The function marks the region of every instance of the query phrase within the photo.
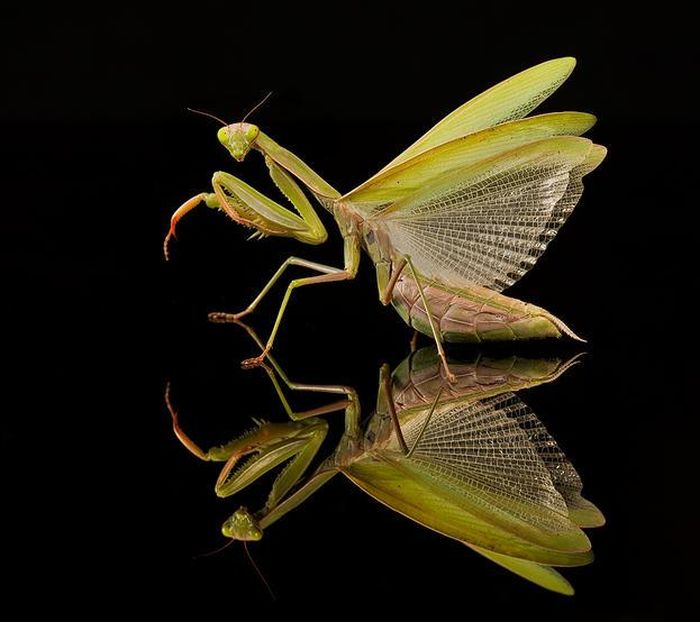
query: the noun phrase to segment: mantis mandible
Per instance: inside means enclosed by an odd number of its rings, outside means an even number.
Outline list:
[[[228,498],[272,470],[287,463],[275,479],[264,508],[254,513],[241,506],[223,524],[222,533],[231,540],[258,541],[270,526],[306,500],[339,472],[382,504],[424,526],[463,543],[490,560],[540,586],[565,594],[573,594],[573,588],[552,566],[577,566],[592,562],[591,543],[580,528],[603,525],[605,519],[597,508],[581,496],[582,482],[572,465],[535,415],[513,392],[554,380],[572,366],[573,360],[480,357],[469,363],[450,361],[458,381],[449,384],[435,348],[426,348],[411,355],[392,375],[386,365],[381,368],[376,410],[363,432],[360,426],[360,403],[353,388],[331,385],[303,385],[291,382],[270,355],[274,371],[264,364],[291,422],[283,423],[256,422],[256,428],[231,442],[204,452],[182,429],[176,412],[166,396],[177,438],[195,455],[203,460],[225,462],[215,488],[217,495]],[[324,441],[329,424],[317,415],[345,410],[345,431],[335,451],[304,481],[303,476]],[[306,412],[293,411],[276,376],[291,389],[340,394],[346,398]]]
[[[574,58],[560,58],[532,67],[500,83],[457,108],[371,178],[347,194],[341,194],[300,159],[249,122],[224,124],[216,136],[237,162],[243,161],[251,150],[261,152],[273,181],[294,208],[294,213],[227,172],[216,172],[212,179],[213,192],[195,195],[174,212],[164,245],[165,255],[179,219],[201,203],[224,211],[233,221],[255,230],[251,237],[284,236],[312,245],[326,242],[327,232],[298,181],[334,216],[344,242],[344,263],[341,269],[292,256],[286,259],[251,303],[239,313],[213,313],[208,317],[215,322],[236,321],[252,313],[289,266],[300,266],[320,274],[290,281],[268,339],[259,356],[243,362],[248,366],[260,364],[271,349],[293,292],[301,287],[356,278],[362,247],[375,264],[380,302],[391,304],[408,325],[433,338],[450,382],[454,378],[448,367],[441,342],[516,340],[569,337],[579,339],[562,321],[544,309],[501,294],[532,267],[573,210],[583,192],[582,177],[602,163],[607,149],[580,136],[595,124],[594,115],[576,112],[551,113],[524,118],[566,80],[575,66]]]

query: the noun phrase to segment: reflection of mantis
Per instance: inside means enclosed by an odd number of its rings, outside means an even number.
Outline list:
[[[289,405],[273,370],[266,368],[292,421],[287,423],[259,423],[254,430],[225,445],[203,452],[180,428],[175,410],[171,410],[175,432],[190,451],[202,459],[226,462],[216,484],[216,493],[223,498],[243,489],[274,468],[288,462],[276,478],[264,508],[253,514],[241,506],[221,527],[225,537],[245,541],[262,539],[263,531],[305,500],[340,471],[379,502],[424,526],[462,542],[498,564],[543,587],[570,595],[574,589],[552,566],[577,566],[592,562],[591,544],[579,527],[599,526],[605,522],[601,513],[580,495],[582,484],[576,471],[534,414],[512,391],[554,380],[571,365],[559,361],[515,358],[493,359],[481,358],[469,364],[452,363],[457,382],[446,385],[435,350],[424,349],[411,356],[390,376],[387,366],[382,367],[376,411],[363,433],[359,424],[360,408],[356,393],[348,387],[293,384],[270,357],[279,377],[292,389],[344,394],[346,399],[312,411],[295,413]],[[315,415],[345,408],[345,432],[336,450],[302,484],[298,484],[327,435],[327,422]],[[251,454],[247,462],[235,468],[242,457]]]
[[[236,314],[215,313],[210,316],[213,321],[232,321],[252,312],[289,265],[302,266],[321,274],[290,281],[273,328],[260,356],[245,363],[259,364],[272,346],[293,289],[312,284],[355,278],[363,246],[375,264],[381,302],[393,305],[407,324],[435,339],[440,358],[446,363],[440,341],[481,341],[576,336],[563,322],[545,310],[499,294],[528,272],[572,211],[582,192],[582,177],[600,164],[607,150],[580,136],[596,122],[592,115],[574,112],[555,113],[523,118],[563,83],[574,68],[575,59],[563,58],[537,65],[499,84],[459,107],[370,179],[343,196],[294,154],[274,142],[256,126],[245,122],[224,125],[217,137],[237,161],[242,161],[251,149],[261,152],[274,182],[298,212],[290,211],[228,173],[216,172],[212,180],[214,193],[202,193],[188,200],[173,215],[165,249],[179,219],[201,202],[220,209],[237,222],[256,230],[253,236],[286,236],[311,244],[324,243],[328,234],[297,182],[301,182],[335,218],[344,240],[344,265],[342,269],[290,256],[246,309]]]

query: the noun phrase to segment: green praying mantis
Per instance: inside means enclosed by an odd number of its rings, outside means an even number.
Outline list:
[[[602,163],[607,149],[581,136],[595,124],[595,116],[575,111],[526,116],[566,80],[576,64],[574,58],[560,58],[534,66],[494,86],[456,109],[368,180],[347,194],[341,194],[292,152],[276,143],[256,126],[245,121],[223,125],[216,136],[237,162],[243,161],[251,150],[262,153],[273,182],[296,210],[292,212],[227,172],[216,172],[212,179],[213,192],[196,194],[174,212],[164,246],[166,257],[178,220],[200,203],[225,212],[233,221],[255,230],[252,237],[283,236],[314,245],[327,241],[327,231],[298,182],[334,216],[344,242],[344,264],[341,269],[296,257],[288,257],[250,304],[238,313],[210,313],[211,321],[230,323],[252,313],[289,266],[300,266],[320,274],[290,281],[270,334],[259,356],[243,362],[248,366],[260,364],[271,349],[293,291],[303,286],[355,279],[363,247],[375,264],[379,298],[384,305],[392,304],[404,321],[420,332],[433,337],[449,381],[455,379],[448,366],[441,342],[475,342],[569,337],[579,339],[560,319],[543,309],[499,293],[521,278],[535,263],[571,213],[583,192],[582,177]]]
[[[572,465],[539,420],[513,392],[555,380],[574,364],[575,360],[478,357],[467,363],[450,361],[456,382],[449,382],[435,347],[415,351],[391,374],[387,365],[381,367],[376,410],[364,430],[360,424],[360,402],[353,388],[336,385],[308,385],[291,382],[271,355],[273,369],[263,364],[291,421],[284,423],[256,422],[256,427],[239,438],[204,452],[184,431],[166,393],[175,433],[185,447],[200,459],[225,463],[214,488],[220,497],[232,496],[282,464],[263,508],[254,513],[241,506],[221,526],[224,536],[233,540],[260,541],[265,530],[301,504],[340,472],[377,501],[423,526],[461,542],[497,564],[542,587],[563,594],[574,594],[571,584],[551,566],[580,566],[592,562],[591,544],[581,528],[603,525],[604,517],[594,505],[581,496],[582,482]],[[345,430],[336,450],[304,481],[304,476],[326,437],[328,423],[318,415],[345,410]],[[344,399],[306,412],[294,412],[284,394],[279,378],[289,389],[342,395]]]

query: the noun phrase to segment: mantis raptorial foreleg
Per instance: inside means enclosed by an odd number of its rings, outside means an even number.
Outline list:
[[[169,248],[170,240],[176,237],[175,232],[178,221],[187,213],[204,201],[210,207],[218,207],[218,199],[214,193],[201,193],[184,202],[171,216],[171,222],[169,230],[163,242],[163,250],[166,261],[169,259]]]
[[[294,422],[279,424],[260,422],[255,430],[225,445],[214,447],[205,452],[185,433],[179,422],[179,416],[170,399],[170,388],[168,384],[165,394],[165,401],[172,418],[173,429],[180,442],[194,455],[204,461],[225,462],[215,485],[215,493],[221,497],[228,497],[245,488],[266,472],[288,461],[287,466],[274,482],[265,507],[274,507],[279,499],[283,498],[306,470],[316,454],[327,434],[328,426],[324,420],[301,415],[298,420],[307,419],[303,424]],[[232,476],[232,471],[242,457],[251,453],[258,453],[265,456],[263,460],[252,459]]]
[[[271,177],[274,183],[295,208],[296,213],[287,209],[231,174],[220,171],[213,174],[212,183],[213,193],[201,193],[188,200],[172,214],[170,229],[164,241],[164,253],[167,260],[169,256],[169,242],[175,235],[176,225],[181,218],[204,201],[208,207],[221,209],[234,221],[246,227],[255,229],[255,235],[292,237],[306,243],[313,244],[323,243],[328,237],[324,226],[305,195],[288,172],[275,163],[275,161],[266,155],[265,160]]]
[[[328,428],[327,422],[321,419],[314,419],[307,422],[302,434],[291,440],[283,438],[276,443],[270,440],[264,450],[266,455],[259,468],[244,469],[230,477],[231,472],[238,461],[238,456],[231,456],[222,470],[217,480],[215,488],[216,494],[221,497],[228,497],[245,488],[256,480],[264,473],[288,461],[286,466],[275,480],[269,494],[265,507],[274,507],[289,491],[302,476],[309,466],[322,444],[326,436]]]
[[[420,278],[414,267],[410,257],[404,257],[415,282],[428,319],[429,324],[435,341],[438,354],[441,360],[448,380],[452,383],[456,382],[456,378],[450,369],[444,351],[440,334],[435,325],[431,310],[424,293]]]

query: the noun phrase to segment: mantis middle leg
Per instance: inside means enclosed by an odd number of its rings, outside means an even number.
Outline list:
[[[216,323],[225,323],[236,322],[247,315],[253,312],[262,300],[269,292],[277,281],[278,281],[289,266],[298,266],[307,268],[325,274],[337,274],[343,271],[341,268],[333,267],[292,256],[286,259],[251,303],[243,310],[237,313],[217,312],[213,312],[209,314],[209,320]]]
[[[344,410],[346,417],[346,433],[351,434],[359,431],[360,404],[358,395],[355,389],[346,385],[320,384],[299,383],[291,380],[284,371],[273,356],[269,355],[267,360],[273,367],[274,371],[265,364],[261,365],[268,375],[283,407],[288,416],[295,422],[310,417]],[[340,400],[306,411],[294,411],[286,397],[278,380],[277,375],[290,390],[340,395],[344,395],[345,399]],[[263,348],[262,342],[252,328],[241,322],[237,322],[249,335],[259,347]]]
[[[337,271],[316,276],[292,280],[288,286],[278,312],[276,319],[269,337],[260,355],[256,357],[243,361],[242,366],[247,367],[259,366],[271,350],[287,306],[294,290],[300,287],[317,284],[335,282],[354,279],[358,271],[360,256],[360,238],[355,235],[347,235],[344,239],[344,269]]]

